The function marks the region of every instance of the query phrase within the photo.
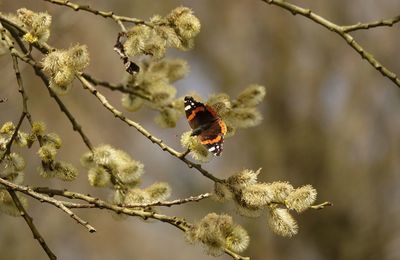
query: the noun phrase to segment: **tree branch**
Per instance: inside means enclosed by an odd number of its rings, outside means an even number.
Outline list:
[[[343,32],[348,33],[353,31],[362,30],[369,30],[367,29],[378,27],[387,26],[391,27],[397,23],[400,22],[400,15],[397,16],[389,19],[386,19],[382,20],[366,23],[359,23],[351,25],[346,25],[342,26],[342,28]]]
[[[37,240],[47,255],[48,255],[49,259],[53,260],[57,259],[56,255],[54,254],[48,246],[44,239],[39,232],[36,227],[33,223],[33,219],[32,218],[27,212],[13,189],[7,188],[8,191],[20,213],[21,217],[23,217],[25,221],[31,230],[34,238],[35,239]]]
[[[143,95],[140,93],[139,93],[133,89],[121,84],[116,85],[114,84],[109,83],[109,82],[96,79],[90,75],[85,73],[82,73],[82,76],[91,83],[96,86],[99,86],[97,85],[104,87],[113,91],[119,91],[123,93],[130,94],[139,97],[143,99],[151,102],[153,101],[150,97]]]
[[[184,204],[190,202],[197,202],[206,198],[208,198],[212,196],[213,195],[209,193],[205,193],[197,196],[192,196],[187,198],[174,200],[172,201],[161,201],[152,203],[142,204],[138,204],[120,205],[120,206],[128,208],[141,207],[163,206],[170,207],[175,205],[179,205]]]
[[[82,219],[73,212],[63,204],[63,202],[57,200],[34,191],[30,188],[28,187],[15,184],[2,178],[0,178],[0,184],[1,184],[9,188],[14,191],[18,191],[23,193],[40,201],[40,202],[44,202],[48,203],[57,207],[66,213],[78,223],[82,225],[86,228],[87,228],[90,233],[96,232],[96,229],[93,227],[86,221]]]
[[[149,218],[155,219],[163,222],[168,223],[176,227],[185,232],[189,230],[193,226],[182,218],[172,217],[160,214],[154,212],[134,209],[132,209],[108,203],[97,198],[91,197],[91,196],[65,190],[60,190],[50,189],[45,187],[43,188],[32,188],[37,192],[49,195],[50,196],[59,196],[71,199],[77,199],[85,201],[91,204],[95,205],[95,208],[102,209],[107,209],[116,213],[121,214],[140,217],[145,220]],[[224,252],[232,257],[232,258],[242,260],[249,260],[249,258],[241,256],[230,250],[224,247]],[[205,194],[202,195],[205,196]]]
[[[289,11],[294,15],[298,14],[307,18],[335,33],[341,36],[348,44],[351,47],[364,59],[385,77],[389,79],[396,85],[400,88],[400,80],[396,74],[384,66],[370,53],[365,50],[349,33],[348,27],[344,26],[340,26],[320,16],[308,9],[303,8],[287,2],[283,0],[260,0],[268,4],[277,6]],[[395,22],[397,22],[396,19],[395,17]]]
[[[104,11],[96,10],[92,8],[88,5],[81,5],[70,2],[72,1],[64,0],[43,0],[45,1],[54,4],[68,7],[76,11],[80,11],[80,10],[88,12],[97,15],[99,15],[105,18],[110,18],[114,20],[121,28],[122,31],[125,32],[127,31],[124,25],[123,26],[123,22],[127,22],[135,24],[144,24],[148,26],[152,27],[151,25],[140,19],[123,16],[116,15],[111,11]]]

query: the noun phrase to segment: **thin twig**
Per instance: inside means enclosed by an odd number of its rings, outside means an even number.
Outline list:
[[[26,113],[24,112],[22,112],[18,123],[14,131],[12,136],[6,145],[6,150],[0,159],[0,163],[4,160],[6,156],[10,154],[12,145],[14,141],[18,134],[19,130],[26,115]]]
[[[387,26],[391,27],[397,23],[400,22],[400,15],[397,16],[389,19],[386,19],[372,22],[364,23],[359,23],[351,25],[346,25],[342,26],[342,28],[343,32],[347,33],[358,30],[369,30],[367,29],[378,27]]]
[[[114,20],[121,28],[122,31],[125,32],[127,31],[124,25],[123,26],[123,22],[127,22],[135,24],[144,24],[151,27],[151,25],[140,19],[123,16],[116,15],[111,11],[104,11],[96,10],[92,8],[88,5],[81,5],[70,2],[72,1],[64,0],[45,0],[43,1],[49,2],[53,4],[65,6],[70,8],[76,11],[80,11],[80,10],[92,13],[92,14],[99,15],[105,18],[110,18]]]
[[[154,219],[171,224],[175,226],[183,231],[186,231],[192,226],[182,218],[171,217],[153,212],[149,211],[145,211],[140,209],[135,209],[127,208],[109,203],[97,198],[87,195],[75,192],[64,190],[58,190],[45,187],[36,187],[31,190],[40,194],[45,194],[49,196],[60,196],[65,198],[74,199],[78,199],[89,203],[95,205],[95,208],[102,209],[107,209],[113,211],[118,214],[123,214],[127,215],[140,217],[144,219],[148,219],[150,218]]]
[[[117,84],[119,85],[109,83],[109,82],[96,79],[90,75],[82,72],[82,76],[95,86],[100,86],[104,87],[113,91],[119,91],[123,93],[130,94],[134,96],[136,96],[148,101],[150,102],[154,101],[151,98],[151,97],[143,95],[144,94],[139,93],[133,89],[121,84]]]
[[[245,257],[238,254],[226,248],[223,249],[226,254],[230,255],[233,259],[238,260],[250,260],[250,257]]]
[[[333,203],[329,202],[323,202],[323,203],[315,205],[310,206],[311,209],[315,209],[317,210],[324,209],[324,208],[329,206],[333,206]]]
[[[126,208],[147,208],[157,206],[162,206],[169,207],[177,205],[179,205],[191,202],[199,202],[199,201],[210,197],[213,194],[207,193],[203,194],[201,194],[197,196],[192,196],[187,198],[174,200],[172,201],[162,201],[150,203],[142,203],[125,205],[123,204],[118,204],[118,206]],[[68,202],[63,202],[64,205],[69,208],[77,208],[84,209],[95,208],[98,206],[94,204],[84,204]],[[48,188],[37,188],[36,187],[37,191],[48,190]],[[55,194],[50,194],[53,195]]]
[[[143,207],[162,206],[165,206],[170,207],[175,205],[179,205],[184,204],[190,202],[197,202],[206,198],[208,198],[213,195],[209,193],[204,193],[206,194],[201,194],[197,196],[192,196],[187,198],[174,200],[172,201],[161,201],[152,203],[142,204],[136,204],[122,205],[118,205],[120,206],[128,208]]]
[[[364,59],[385,77],[389,79],[396,85],[400,88],[400,80],[396,74],[384,66],[370,53],[365,50],[349,33],[347,26],[340,26],[320,16],[308,9],[303,8],[293,4],[287,2],[283,0],[260,0],[268,4],[277,6],[289,11],[294,15],[298,14],[307,18],[335,33],[341,36],[348,44],[352,48]]]
[[[31,230],[34,238],[35,239],[37,240],[47,255],[48,255],[49,259],[53,260],[57,259],[56,255],[54,254],[48,246],[44,239],[39,232],[36,227],[33,223],[33,219],[27,212],[23,206],[20,200],[13,189],[7,189],[10,195],[19,211],[20,214],[24,219],[27,224]]]

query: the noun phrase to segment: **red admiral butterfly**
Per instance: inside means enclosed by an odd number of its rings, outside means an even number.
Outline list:
[[[201,143],[211,152],[218,157],[220,155],[223,149],[223,137],[226,133],[227,129],[225,124],[216,112],[216,111],[209,106],[195,100],[191,96],[186,96],[184,99],[185,110],[187,119],[190,125],[193,130],[191,135],[199,138]]]

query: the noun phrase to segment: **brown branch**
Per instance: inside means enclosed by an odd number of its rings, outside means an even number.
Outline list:
[[[399,22],[400,22],[400,15],[397,16],[389,19],[386,19],[382,20],[366,23],[359,23],[351,25],[346,25],[342,26],[342,28],[343,32],[347,33],[358,30],[367,30],[371,28],[386,26],[392,27],[394,25]]]
[[[18,209],[20,214],[24,219],[27,224],[31,230],[34,238],[35,239],[37,240],[47,255],[48,255],[49,259],[53,260],[57,259],[56,255],[54,254],[48,246],[44,239],[39,232],[36,227],[33,223],[33,219],[27,212],[23,206],[20,200],[13,189],[7,189],[14,202],[14,203]]]
[[[71,192],[66,190],[60,190],[52,189],[45,187],[39,187],[37,188],[32,188],[32,191],[42,194],[46,194],[49,196],[59,196],[71,199],[77,199],[85,201],[91,204],[95,205],[95,208],[102,209],[107,209],[113,211],[118,214],[123,214],[127,215],[140,217],[146,220],[150,218],[154,219],[171,224],[175,226],[183,231],[186,231],[192,226],[182,218],[171,217],[153,212],[136,209],[127,208],[109,203],[97,198],[87,195],[75,192]]]
[[[175,205],[179,205],[191,202],[198,202],[209,197],[213,195],[209,193],[205,193],[197,196],[193,196],[186,198],[182,199],[178,199],[171,201],[161,201],[150,203],[146,203],[130,204],[126,205],[122,204],[118,204],[118,206],[126,208],[147,208],[157,206],[161,206],[170,207]],[[94,204],[89,204],[69,203],[65,203],[63,204],[69,208],[95,208],[98,207]]]
[[[46,194],[50,196],[60,196],[71,199],[77,199],[85,201],[91,204],[95,205],[95,208],[102,209],[106,209],[114,212],[119,214],[123,214],[131,216],[135,216],[140,217],[146,220],[150,218],[158,220],[172,225],[176,227],[185,232],[189,230],[193,226],[182,218],[172,217],[160,214],[154,212],[134,209],[132,209],[108,203],[97,198],[91,197],[91,196],[65,190],[60,190],[50,189],[45,187],[43,188],[34,188],[35,191],[41,193]],[[226,248],[223,248],[224,252],[232,257],[232,258],[240,260],[249,260],[249,257],[244,257]]]
[[[110,18],[114,20],[121,28],[122,32],[126,32],[126,29],[122,22],[127,22],[135,24],[144,24],[151,27],[151,25],[140,19],[123,16],[116,15],[111,11],[104,11],[96,10],[92,8],[88,5],[81,5],[70,2],[72,1],[64,0],[43,0],[45,1],[54,4],[68,7],[76,11],[80,11],[80,10],[88,12],[97,15],[99,15],[105,18]]]
[[[3,155],[2,155],[0,159],[0,164],[5,158],[5,157],[11,153],[11,148],[14,141],[18,134],[18,132],[26,115],[26,113],[24,112],[22,112],[18,123],[11,138],[8,142],[6,146],[6,150]]]
[[[119,91],[123,93],[130,94],[139,97],[143,99],[151,102],[153,101],[151,97],[143,95],[140,93],[139,93],[133,89],[121,84],[116,85],[114,84],[109,83],[109,82],[96,79],[90,75],[85,73],[82,73],[82,76],[91,83],[96,86],[100,86],[104,87],[113,91]]]
[[[2,178],[0,178],[0,184],[4,185],[5,186],[14,191],[18,191],[23,193],[40,201],[41,202],[45,202],[52,205],[56,206],[67,214],[78,223],[87,228],[90,233],[96,232],[96,229],[92,226],[86,221],[82,219],[73,212],[63,204],[63,202],[57,200],[34,191],[30,188],[28,187],[15,184]]]
[[[260,0],[268,4],[277,6],[289,11],[294,15],[300,15],[305,17],[326,28],[329,30],[334,32],[343,38],[351,48],[353,48],[364,59],[385,77],[389,79],[396,85],[400,88],[400,80],[396,74],[384,66],[370,53],[365,50],[349,33],[347,26],[340,26],[320,16],[308,9],[303,8],[287,2],[283,0]]]
[[[163,206],[170,207],[175,205],[179,205],[184,204],[190,202],[197,202],[206,198],[208,198],[213,195],[209,193],[204,193],[206,194],[201,194],[197,196],[192,196],[187,198],[174,200],[172,201],[161,201],[152,203],[142,204],[136,204],[122,205],[118,205],[120,206],[128,208],[141,207]]]

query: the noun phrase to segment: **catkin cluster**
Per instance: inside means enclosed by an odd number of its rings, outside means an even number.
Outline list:
[[[263,100],[266,92],[265,87],[258,85],[249,85],[244,91],[240,93],[236,99],[232,100],[227,94],[223,93],[215,94],[210,97],[206,103],[213,108],[226,124],[227,128],[227,132],[226,137],[233,136],[237,128],[244,128],[253,127],[261,123],[262,119],[262,116],[257,107]],[[207,162],[211,160],[212,156],[210,152],[202,145],[196,136],[191,136],[191,130],[182,134],[181,139],[181,143],[183,147],[191,151],[191,155],[196,161],[203,162]],[[198,101],[199,98],[195,97]]]
[[[183,113],[183,98],[175,99],[177,90],[172,84],[186,75],[188,71],[188,66],[185,60],[178,59],[165,59],[157,61],[153,60],[141,62],[141,69],[139,73],[135,75],[130,75],[127,80],[126,87],[138,95],[130,94],[123,94],[122,99],[122,105],[129,111],[136,111],[144,105],[160,112],[155,118],[155,122],[162,127],[175,127],[177,121]]]
[[[160,58],[164,57],[167,48],[176,48],[180,50],[187,50],[193,47],[194,43],[194,37],[200,32],[200,22],[196,16],[194,16],[192,10],[186,7],[178,7],[164,17],[157,15],[154,16],[144,24],[132,26],[127,33],[127,39],[124,44],[125,53],[130,56],[134,56],[143,54],[150,55],[156,58]]]
[[[88,51],[86,45],[76,45],[66,50],[57,50],[50,53],[46,55],[42,61],[43,68],[46,72],[50,74],[50,80],[49,84],[50,88],[58,94],[61,95],[67,94],[72,85],[72,82],[74,78],[76,73],[82,72],[89,64],[89,56]]]
[[[227,136],[233,135],[237,129],[242,128],[247,128],[256,126],[260,124],[263,118],[260,112],[257,107],[264,99],[266,91],[264,86],[252,84],[248,86],[240,93],[236,99],[231,100],[228,95],[223,93],[214,95],[211,96],[207,102],[207,104],[211,106],[216,110],[218,114],[225,122],[227,126]]]
[[[24,174],[23,170],[25,169],[26,165],[24,158],[20,154],[16,153],[5,154],[9,143],[16,129],[15,125],[11,122],[5,122],[0,129],[0,158],[4,158],[3,159],[0,164],[0,177],[7,180],[17,184],[22,184],[24,179]],[[19,213],[11,197],[5,187],[0,186],[0,211],[8,215],[17,216]],[[31,141],[30,135],[21,131],[18,131],[15,137],[14,141],[17,145],[21,147],[25,147],[31,145]],[[18,196],[25,207],[27,203],[25,198],[19,195]]]
[[[189,242],[193,243],[200,242],[205,248],[208,254],[216,256],[222,254],[224,247],[235,252],[239,253],[243,251],[248,247],[250,239],[245,229],[244,229],[239,225],[234,223],[231,216],[227,215],[219,215],[215,213],[210,213],[188,230],[187,235]]]
[[[51,16],[47,13],[40,12],[36,13],[32,11],[25,8],[17,9],[17,16],[12,20],[16,20],[18,24],[23,26],[28,32],[22,38],[27,42],[31,44],[38,42],[43,43],[47,41],[50,35]]]
[[[10,141],[16,129],[14,123],[10,122],[5,122],[0,129],[0,157],[3,155],[6,150],[6,146]],[[19,130],[15,137],[14,142],[21,147],[31,146],[32,141],[29,134],[26,133]]]
[[[306,185],[295,189],[293,186],[286,182],[261,183],[257,182],[257,177],[260,171],[244,170],[231,176],[221,183],[215,183],[215,198],[220,201],[229,200],[233,200],[237,207],[239,214],[250,217],[256,217],[260,216],[262,211],[266,209],[268,212],[268,223],[271,229],[278,235],[290,237],[298,233],[298,227],[296,222],[289,212],[290,209],[300,213],[309,208],[315,202],[317,194],[316,190],[310,185]]]
[[[40,142],[40,147],[37,153],[42,162],[38,169],[40,175],[45,178],[57,178],[64,181],[72,181],[77,178],[78,172],[76,168],[72,164],[62,161],[56,160],[56,156],[58,152],[62,145],[61,138],[57,134],[53,133],[45,133],[46,128],[44,122],[35,122],[32,127],[32,134],[37,137]]]
[[[11,153],[5,156],[3,160],[0,164],[0,177],[7,180],[17,184],[22,184],[24,179],[24,175],[23,171],[26,165],[24,160],[22,156],[16,153]],[[0,186],[0,211],[6,214],[13,216],[17,216],[19,213],[11,197],[5,187]],[[27,201],[24,197],[18,195],[22,203],[25,207],[27,205]]]
[[[140,162],[132,159],[128,154],[121,150],[116,149],[108,145],[103,145],[94,149],[93,152],[89,152],[83,155],[81,159],[82,165],[88,169],[88,178],[90,185],[97,187],[107,187],[112,190],[111,201],[116,204],[121,205],[144,204],[166,200],[170,195],[170,188],[168,184],[163,182],[155,183],[144,189],[139,189],[140,178],[144,171],[144,165]]]

